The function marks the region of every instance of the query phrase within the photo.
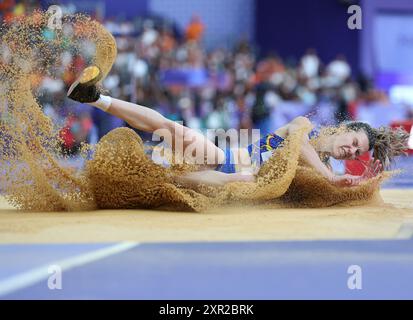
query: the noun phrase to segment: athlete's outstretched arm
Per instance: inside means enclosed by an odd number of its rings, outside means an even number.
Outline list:
[[[334,173],[322,162],[314,148],[313,148],[309,142],[309,137],[305,133],[303,140],[302,148],[301,149],[301,153],[304,159],[313,167],[326,178],[331,178]],[[297,117],[291,122],[289,124],[287,128],[289,134],[290,134],[302,128],[302,127],[312,125],[308,119],[304,117]]]
[[[181,175],[175,177],[175,181],[183,185],[188,187],[200,185],[202,184],[212,186],[222,186],[228,183],[233,182],[255,182],[255,175],[251,172],[239,172],[230,174],[212,170],[206,170],[204,171],[200,171],[192,172]]]
[[[311,166],[332,183],[337,185],[342,186],[358,185],[362,178],[360,177],[349,175],[337,175],[329,168],[322,162],[314,148],[309,142],[308,134],[305,134],[302,145],[301,150],[301,155]],[[312,125],[308,119],[304,117],[299,117],[290,122],[287,128],[288,134],[289,134],[305,126]]]

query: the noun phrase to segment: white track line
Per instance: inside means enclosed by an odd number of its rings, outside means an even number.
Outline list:
[[[51,262],[47,264],[16,275],[8,278],[0,282],[0,297],[7,295],[18,290],[32,285],[36,283],[49,278],[48,268],[53,265],[57,265],[61,268],[62,272],[93,262],[118,253],[126,251],[140,244],[136,242],[122,242],[117,244],[104,248],[68,258],[57,261]]]
[[[397,233],[395,237],[397,239],[409,239],[413,238],[413,222],[406,222],[402,224]]]

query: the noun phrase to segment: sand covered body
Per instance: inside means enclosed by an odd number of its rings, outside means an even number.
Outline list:
[[[194,166],[185,170],[172,168],[165,168],[156,164],[145,155],[142,141],[134,131],[126,128],[119,128],[112,131],[102,138],[97,146],[94,159],[88,162],[86,172],[98,208],[156,208],[161,207],[167,209],[193,211],[204,211],[213,207],[232,204],[241,205],[252,205],[276,208],[285,207],[326,207],[336,205],[359,205],[364,202],[371,202],[382,203],[378,191],[378,186],[383,176],[377,177],[356,187],[347,188],[335,187],[312,169],[301,164],[299,157],[302,136],[311,129],[306,127],[289,136],[282,147],[276,150],[273,155],[261,168],[258,174],[256,182],[239,182],[227,184],[223,187],[213,187],[201,186],[197,188],[188,189],[173,183],[172,175],[191,170],[197,170]]]
[[[116,57],[116,46],[113,37],[99,24],[83,16],[66,17],[65,23],[71,24],[74,33],[69,37],[56,32],[53,40],[46,40],[41,36],[47,25],[47,14],[37,12],[2,31],[2,42],[10,48],[10,60],[5,64],[0,65],[0,76],[2,80],[0,95],[0,110],[2,117],[0,128],[0,148],[3,152],[1,167],[3,174],[1,182],[7,199],[13,206],[24,210],[45,211],[73,211],[112,208],[159,208],[199,212],[219,206],[237,204],[271,207],[323,207],[337,205],[351,205],[374,201],[381,202],[378,190],[383,174],[356,187],[348,188],[335,187],[314,171],[301,163],[299,155],[303,136],[312,128],[303,128],[288,137],[283,144],[261,168],[254,183],[231,183],[219,188],[201,186],[195,189],[188,189],[174,183],[173,176],[197,168],[176,166],[165,168],[154,163],[145,155],[141,138],[133,131],[126,128],[115,129],[104,137],[96,146],[89,146],[94,152],[93,158],[88,161],[84,169],[74,172],[59,165],[59,148],[58,129],[43,112],[32,91],[32,77],[49,74],[59,66],[59,56],[68,46],[73,50],[79,49],[83,40],[94,43],[96,50],[92,63],[96,65],[107,75]]]

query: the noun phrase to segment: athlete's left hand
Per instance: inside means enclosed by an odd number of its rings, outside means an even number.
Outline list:
[[[365,167],[365,170],[361,176],[362,177],[365,179],[367,179],[372,178],[376,176],[381,172],[383,171],[383,167],[380,161],[381,160],[377,160],[371,159],[366,162],[362,162],[362,163]]]

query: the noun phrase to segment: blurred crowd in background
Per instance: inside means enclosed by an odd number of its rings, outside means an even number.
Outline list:
[[[181,121],[188,126],[202,130],[207,128],[240,129],[259,128],[264,133],[273,131],[298,115],[307,115],[315,122],[322,125],[360,118],[358,109],[376,105],[386,106],[391,105],[385,93],[375,89],[367,79],[354,75],[345,57],[338,52],[333,61],[320,61],[316,50],[310,48],[296,61],[284,61],[275,53],[262,57],[253,45],[242,39],[233,48],[219,47],[207,51],[203,43],[203,35],[206,27],[198,16],[194,15],[191,21],[184,30],[180,30],[172,22],[163,19],[139,18],[133,21],[121,21],[109,19],[101,22],[116,38],[118,54],[115,64],[103,84],[113,97],[150,107],[158,111],[168,118]],[[42,77],[37,83],[40,103],[45,111],[61,128],[65,151],[76,153],[82,140],[93,143],[113,128],[128,125],[118,119],[86,105],[79,104],[66,98],[66,92],[78,72],[88,65],[88,60],[81,58],[93,55],[93,48],[85,48],[83,55],[74,55],[68,51],[61,56],[63,66],[72,65],[72,69],[63,69],[60,78]],[[12,21],[14,16],[30,12],[33,8],[26,4],[15,5],[12,0],[4,0],[0,5],[0,14],[3,21]],[[401,118],[412,118],[410,106],[400,105]],[[65,8],[70,12],[76,8]]]

